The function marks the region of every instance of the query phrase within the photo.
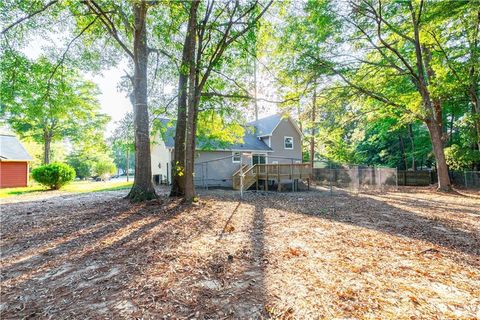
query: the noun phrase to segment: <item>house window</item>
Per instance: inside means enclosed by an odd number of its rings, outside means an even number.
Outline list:
[[[241,153],[239,152],[232,152],[232,162],[235,163],[240,163],[241,159]]]
[[[293,137],[291,137],[285,136],[284,139],[284,149],[293,149]]]

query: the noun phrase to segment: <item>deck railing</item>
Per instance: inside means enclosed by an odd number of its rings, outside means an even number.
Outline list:
[[[277,180],[278,183],[282,180],[309,179],[312,173],[312,169],[310,163],[304,163],[300,164],[256,164],[250,167],[243,167],[243,186],[244,190],[248,188],[259,180]],[[237,170],[232,177],[233,188],[239,190],[241,183],[241,170]]]

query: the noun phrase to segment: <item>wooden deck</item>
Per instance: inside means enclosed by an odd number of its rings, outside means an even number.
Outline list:
[[[235,172],[232,176],[232,185],[235,190],[240,190],[242,186],[241,176],[243,172],[243,190],[246,190],[256,183],[257,190],[259,189],[259,180],[268,181],[276,181],[278,186],[278,190],[281,190],[282,181],[305,180],[309,183],[310,178],[312,173],[312,169],[310,163],[303,163],[301,164],[256,164],[252,166],[244,165],[242,169]],[[268,191],[268,183],[265,183],[266,190]]]

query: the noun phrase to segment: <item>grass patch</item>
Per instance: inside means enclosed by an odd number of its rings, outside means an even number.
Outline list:
[[[71,193],[86,193],[91,192],[112,191],[119,190],[128,189],[132,186],[133,182],[120,181],[95,182],[97,181],[74,181],[60,189],[60,191]],[[0,189],[0,198],[6,198],[25,194],[45,192],[53,192],[38,184],[33,184],[32,186],[26,187],[14,188],[10,188]]]

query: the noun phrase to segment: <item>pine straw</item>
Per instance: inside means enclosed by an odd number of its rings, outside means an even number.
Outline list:
[[[2,223],[1,246],[2,287],[0,309],[2,319],[29,317],[82,318],[159,318],[236,319],[257,318],[297,319],[323,318],[394,319],[480,318],[480,195],[472,193],[463,195],[443,195],[424,189],[408,189],[397,193],[352,195],[315,191],[299,193],[247,193],[245,201],[239,202],[237,193],[225,191],[210,192],[202,196],[199,204],[187,207],[176,200],[166,199],[140,204],[131,204],[121,198],[125,192],[101,193],[94,197],[82,196],[13,204],[1,207]]]

